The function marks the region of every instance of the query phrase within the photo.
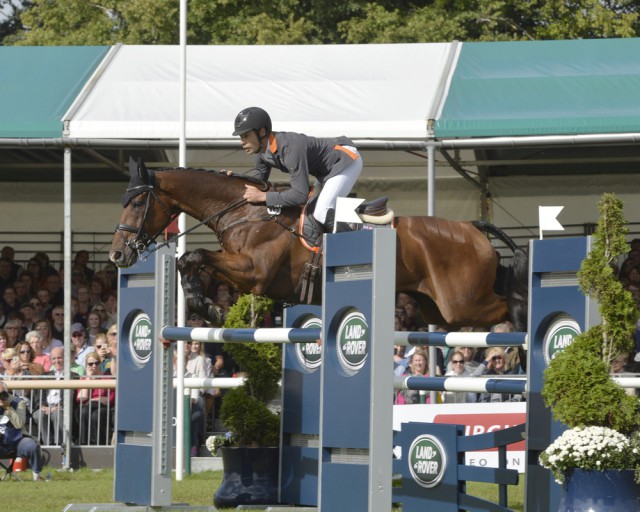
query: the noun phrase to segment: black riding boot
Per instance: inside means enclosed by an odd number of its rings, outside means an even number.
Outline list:
[[[325,232],[330,233],[334,233],[335,217],[335,209],[332,208],[327,211],[325,222],[324,224]],[[351,231],[349,225],[343,222],[338,222],[335,232],[346,232]]]

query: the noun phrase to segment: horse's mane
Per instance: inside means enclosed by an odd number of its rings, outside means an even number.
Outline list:
[[[160,168],[155,170],[155,172],[182,172],[187,171],[208,174],[236,180],[238,179],[250,182],[249,183],[257,185],[262,188],[266,188],[267,183],[261,179],[247,174],[240,175],[236,174],[229,175],[223,170],[199,168],[193,167],[168,167],[166,168]]]

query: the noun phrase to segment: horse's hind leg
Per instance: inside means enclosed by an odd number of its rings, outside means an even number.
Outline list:
[[[202,255],[197,251],[192,252],[186,252],[178,261],[177,266],[181,276],[181,284],[184,292],[186,305],[189,311],[197,313],[212,324],[218,326],[223,324],[223,317],[221,309],[217,306],[213,304],[207,303],[203,300],[201,281],[199,275],[199,270],[203,262]]]

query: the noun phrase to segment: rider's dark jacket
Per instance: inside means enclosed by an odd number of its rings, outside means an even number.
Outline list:
[[[267,182],[272,168],[277,168],[291,176],[291,188],[267,192],[266,203],[269,207],[284,206],[292,206],[304,204],[307,200],[310,188],[309,175],[314,176],[321,183],[338,174],[356,159],[358,155],[344,146],[355,146],[349,138],[343,136],[334,138],[317,138],[293,132],[272,132],[269,137],[268,146],[265,152],[256,156],[256,169],[261,179]]]

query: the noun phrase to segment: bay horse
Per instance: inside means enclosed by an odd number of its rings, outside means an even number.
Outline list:
[[[183,212],[208,226],[217,236],[222,249],[215,251],[199,249],[183,255],[177,263],[188,308],[201,314],[214,324],[221,319],[214,308],[204,303],[200,290],[199,269],[207,266],[216,279],[226,282],[244,293],[262,295],[291,304],[300,302],[300,292],[305,268],[315,255],[301,243],[298,226],[301,208],[283,208],[280,213],[269,212],[265,206],[247,203],[243,198],[246,183],[251,182],[249,178],[217,171],[191,168],[170,168],[149,171],[141,161],[130,161],[131,179],[122,202],[124,208],[110,248],[110,260],[121,268],[132,265],[178,214]],[[526,330],[527,317],[528,256],[501,230],[489,223],[452,221],[433,217],[415,217],[400,216],[393,219],[397,235],[396,291],[406,293],[416,298],[423,321],[455,328],[465,326],[487,327],[510,319],[517,330]],[[483,232],[487,232],[502,239],[515,254],[508,268],[500,265],[497,252]],[[311,303],[321,304],[321,285],[315,284]]]

